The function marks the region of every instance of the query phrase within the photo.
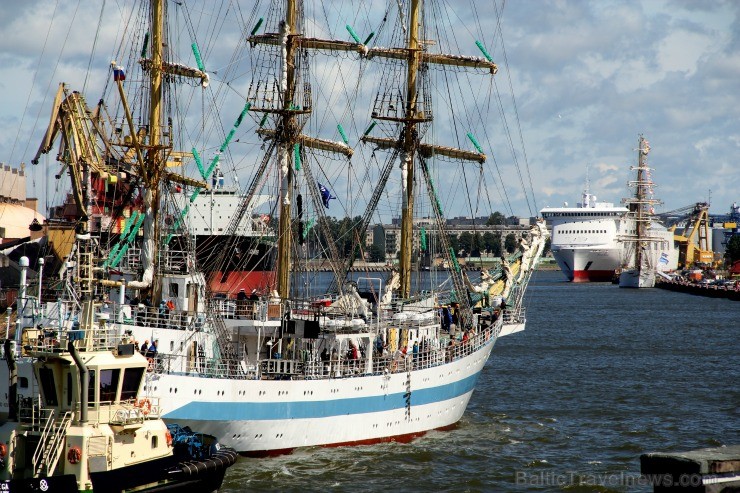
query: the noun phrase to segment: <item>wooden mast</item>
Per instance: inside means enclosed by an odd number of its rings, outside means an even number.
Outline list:
[[[291,220],[291,212],[293,173],[289,157],[295,140],[296,127],[295,116],[291,109],[295,85],[295,68],[293,38],[297,29],[297,15],[296,0],[287,0],[286,20],[282,27],[281,37],[282,55],[282,75],[281,88],[283,92],[283,112],[281,126],[277,130],[284,135],[279,141],[277,152],[281,173],[280,212],[278,238],[278,259],[277,290],[280,297],[285,300],[290,295],[290,270],[292,241]]]
[[[151,26],[152,34],[150,81],[150,99],[148,141],[148,150],[145,160],[146,175],[144,197],[145,219],[143,225],[142,265],[144,272],[142,283],[150,283],[152,291],[152,301],[158,301],[160,293],[160,288],[154,280],[154,266],[158,231],[157,218],[160,196],[159,191],[161,172],[160,124],[161,120],[162,85],[163,39],[164,9],[162,0],[151,0],[151,7],[152,22]]]
[[[418,36],[420,0],[412,0],[409,21],[409,36],[407,42],[408,53],[407,74],[407,104],[404,125],[404,134],[402,160],[401,164],[403,189],[400,255],[400,295],[404,298],[409,298],[411,289],[411,262],[413,243],[414,175],[414,156],[416,148],[417,88],[417,72],[419,61],[419,41]]]
[[[640,135],[638,145],[638,168],[636,188],[636,212],[635,221],[636,231],[635,254],[635,263],[634,268],[637,269],[638,275],[642,270],[642,259],[643,255],[642,248],[642,243],[645,238],[645,219],[644,214],[645,202],[645,188],[644,175],[646,150],[645,146],[646,144],[642,135]]]

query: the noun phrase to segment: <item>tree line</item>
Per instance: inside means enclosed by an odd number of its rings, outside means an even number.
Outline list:
[[[389,253],[398,256],[398,252],[388,251],[379,245],[365,246],[364,233],[359,231],[361,220],[360,216],[339,218],[327,217],[319,219],[325,226],[318,222],[314,224],[295,223],[294,232],[300,239],[300,243],[306,245],[311,255],[327,256],[328,252],[328,240],[333,242],[340,256],[346,258],[352,255],[357,259],[364,257],[371,261],[384,261]],[[504,252],[513,253],[517,247],[517,237],[511,232],[504,237],[499,233],[488,232],[475,234],[466,231],[460,234],[448,234],[449,244],[458,256],[470,256],[477,257],[482,255],[500,257]],[[427,231],[427,252],[415,251],[414,255],[427,254],[433,246],[438,252],[441,247],[436,231]],[[511,219],[498,212],[493,212],[486,221],[486,226],[511,224]],[[324,237],[324,231],[329,231],[330,238]],[[419,245],[422,241],[415,241],[414,245]]]

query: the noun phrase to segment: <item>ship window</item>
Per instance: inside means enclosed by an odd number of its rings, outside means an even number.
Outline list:
[[[171,297],[178,297],[179,295],[179,285],[176,283],[170,283],[169,288],[169,292]]]
[[[88,407],[95,407],[95,387],[96,389],[95,380],[95,370],[89,370],[88,398]]]
[[[111,402],[115,401],[120,373],[120,369],[106,369],[100,371],[100,402]]]
[[[129,368],[125,369],[122,385],[121,396],[121,400],[134,399],[138,392],[142,379],[144,371],[143,366],[138,368]]]
[[[151,444],[151,448],[154,449],[158,447],[158,436],[156,435],[152,435]]]
[[[21,388],[28,388],[29,384],[29,381],[27,377],[20,377],[19,379]]]
[[[43,367],[39,369],[39,378],[46,405],[51,406],[57,406],[57,397],[54,379],[53,370],[49,368]]]

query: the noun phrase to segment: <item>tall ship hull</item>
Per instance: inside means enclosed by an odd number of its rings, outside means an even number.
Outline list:
[[[638,269],[627,269],[620,272],[618,280],[619,287],[630,288],[645,288],[654,287],[655,283],[655,271],[650,271]]]
[[[286,453],[300,447],[372,444],[387,441],[405,441],[421,435],[430,430],[449,427],[461,418],[473,393],[478,377],[490,354],[495,340],[491,332],[485,332],[466,349],[459,349],[452,362],[432,361],[432,356],[398,363],[401,370],[392,370],[385,364],[372,373],[353,377],[344,363],[338,373],[331,379],[328,367],[310,379],[298,377],[294,380],[209,378],[205,387],[204,379],[184,374],[151,375],[146,386],[163,397],[163,419],[217,436],[226,445],[234,448],[243,454],[259,456]]]

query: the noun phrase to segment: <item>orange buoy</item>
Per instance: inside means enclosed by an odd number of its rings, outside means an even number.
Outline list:
[[[147,415],[151,412],[152,406],[150,400],[146,398],[137,401],[136,406],[142,409],[142,413],[146,416]]]
[[[166,442],[168,447],[172,446],[173,438],[169,430],[167,430],[165,434]]]
[[[7,445],[4,443],[0,443],[0,458],[3,458],[7,456],[8,450]]]
[[[68,461],[72,464],[78,464],[81,459],[81,451],[79,447],[74,446],[69,449],[67,456]]]

